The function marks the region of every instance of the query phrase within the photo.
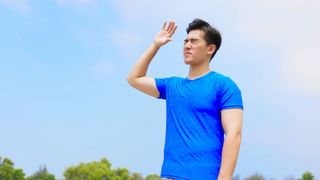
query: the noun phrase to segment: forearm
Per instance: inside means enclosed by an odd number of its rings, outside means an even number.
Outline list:
[[[174,33],[176,29],[175,23],[172,20],[167,27],[166,25],[166,21],[163,25],[162,28],[159,32],[155,37],[152,44],[149,47],[144,53],[137,61],[133,68],[129,74],[127,80],[130,85],[140,91],[154,97],[158,97],[161,95],[160,94],[157,88],[155,78],[149,77],[146,76],[148,69],[149,65],[156,54],[158,52],[159,48],[171,41],[172,41],[172,36]]]
[[[149,47],[144,53],[138,60],[134,66],[128,77],[128,81],[133,80],[137,78],[145,76],[146,74],[150,63],[159,49],[159,47],[153,43],[149,46]]]
[[[222,159],[221,166],[219,174],[218,180],[230,180],[232,179],[233,171],[234,171],[238,156],[241,142],[241,134],[239,133],[232,135],[227,135],[224,142],[222,154]]]

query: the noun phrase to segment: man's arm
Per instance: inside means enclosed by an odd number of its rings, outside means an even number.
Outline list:
[[[156,86],[154,78],[148,77],[146,75],[149,65],[153,58],[160,48],[162,46],[166,44],[170,41],[172,40],[172,36],[174,33],[177,27],[173,21],[171,21],[167,27],[167,25],[166,21],[163,25],[162,28],[158,34],[156,36],[153,42],[150,46],[138,60],[129,74],[127,79],[129,84],[133,87],[141,91],[142,92],[155,97],[159,97],[159,92]]]
[[[221,113],[221,119],[222,123],[225,133],[225,140],[223,145],[222,158],[221,166],[219,174],[218,180],[231,180],[238,156],[239,151],[241,142],[242,126],[242,110],[240,109],[228,109],[226,110],[222,110]]]

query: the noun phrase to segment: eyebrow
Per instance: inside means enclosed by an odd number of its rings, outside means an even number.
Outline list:
[[[194,41],[192,42],[197,41],[200,39],[196,38],[187,38],[183,40],[185,41],[183,42]]]

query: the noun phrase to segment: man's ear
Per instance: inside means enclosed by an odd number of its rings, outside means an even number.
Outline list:
[[[208,56],[209,54],[211,58],[212,54],[216,51],[216,45],[212,44],[211,43],[208,47],[208,52],[207,50]]]

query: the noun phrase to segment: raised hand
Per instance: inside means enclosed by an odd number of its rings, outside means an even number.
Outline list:
[[[160,31],[156,36],[154,40],[154,44],[159,47],[160,47],[164,45],[173,40],[172,37],[175,32],[175,31],[177,28],[174,21],[170,21],[168,26],[167,27],[167,22],[164,22],[164,23],[161,30]]]

